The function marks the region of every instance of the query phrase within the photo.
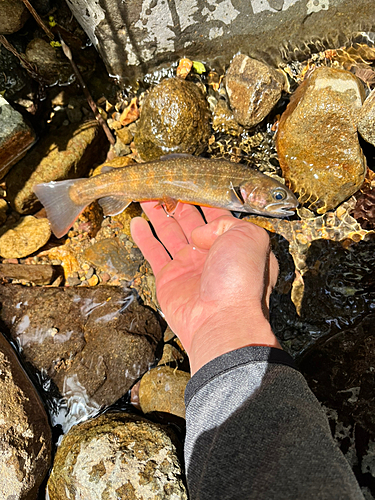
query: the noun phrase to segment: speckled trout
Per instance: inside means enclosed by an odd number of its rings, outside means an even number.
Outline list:
[[[52,230],[57,237],[61,237],[68,231],[85,207],[95,200],[99,201],[105,215],[115,215],[120,213],[133,201],[158,201],[163,205],[168,213],[172,213],[179,201],[184,203],[277,217],[293,215],[293,211],[298,205],[298,201],[291,191],[278,181],[246,166],[228,161],[208,159],[186,155],[169,155],[163,159],[118,168],[104,167],[101,174],[94,177],[45,183],[34,186],[34,191],[46,210]]]

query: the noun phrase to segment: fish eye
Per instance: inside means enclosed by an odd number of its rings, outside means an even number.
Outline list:
[[[273,198],[277,201],[281,201],[285,199],[287,196],[286,191],[280,188],[279,189],[275,189],[272,194]]]

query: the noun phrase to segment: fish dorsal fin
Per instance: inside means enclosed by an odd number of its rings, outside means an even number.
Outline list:
[[[103,210],[104,215],[116,215],[122,212],[132,201],[127,198],[128,197],[122,196],[109,196],[98,199],[98,201]]]
[[[161,160],[163,161],[168,160],[183,158],[193,158],[193,156],[189,154],[185,153],[169,153],[171,154],[161,156],[160,159]]]
[[[232,184],[231,183],[231,188],[232,192],[234,195],[236,200],[240,202],[243,206],[245,203],[245,202],[242,196],[241,190],[239,186],[235,186]]]
[[[107,173],[111,171],[116,170],[116,168],[114,167],[112,167],[108,165],[104,165],[101,169],[100,173],[103,174],[103,173]]]

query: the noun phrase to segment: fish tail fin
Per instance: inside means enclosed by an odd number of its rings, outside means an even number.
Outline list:
[[[71,200],[69,193],[69,188],[80,179],[71,179],[73,180],[68,180],[38,184],[33,187],[34,192],[46,210],[48,219],[49,219],[53,233],[59,238],[66,234],[77,218],[87,205],[88,204],[78,205]]]

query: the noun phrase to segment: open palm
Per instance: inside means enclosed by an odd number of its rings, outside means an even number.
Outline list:
[[[189,355],[196,350],[196,338],[199,337],[199,349],[212,349],[211,342],[222,345],[225,352],[232,341],[223,337],[223,331],[231,332],[236,321],[236,330],[247,344],[251,343],[250,333],[253,325],[270,330],[265,315],[271,290],[276,281],[278,269],[277,261],[269,249],[269,238],[264,230],[250,223],[238,220],[225,210],[208,208],[203,209],[207,224],[197,209],[191,205],[179,204],[173,217],[169,217],[154,201],[141,204],[154,228],[160,241],[154,237],[147,222],[141,218],[133,219],[131,228],[133,237],[151,266],[155,275],[157,295],[161,308],[170,327],[177,334]]]

